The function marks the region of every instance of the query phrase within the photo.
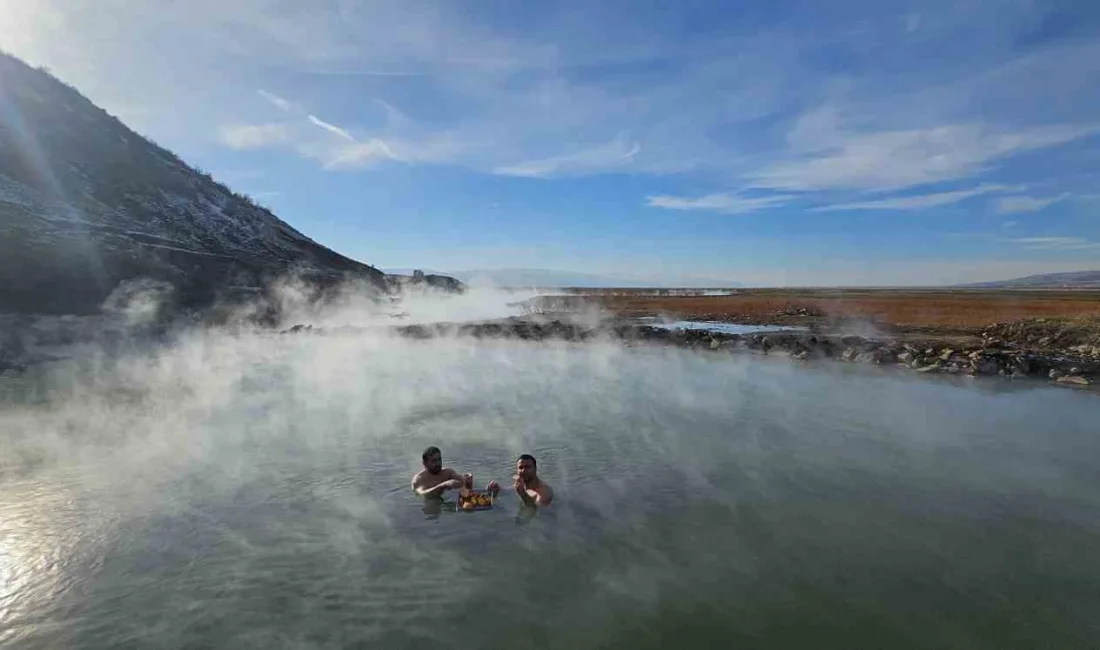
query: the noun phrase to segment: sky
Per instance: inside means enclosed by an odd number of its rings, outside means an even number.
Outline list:
[[[48,69],[139,132],[258,201],[320,243],[374,266],[439,269],[545,268],[673,281],[704,276],[752,285],[941,284],[1100,268],[1100,3],[1093,0],[928,1],[832,0],[523,2],[488,0],[446,2],[321,0],[0,0],[0,48]]]

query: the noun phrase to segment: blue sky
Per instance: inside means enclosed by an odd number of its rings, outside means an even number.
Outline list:
[[[51,70],[131,126],[272,208],[279,216],[325,245],[375,266],[442,269],[549,268],[670,280],[700,276],[758,284],[924,284],[994,279],[1041,272],[1100,268],[1100,1],[896,2],[858,0],[718,2],[412,2],[213,0],[0,0],[0,47]]]

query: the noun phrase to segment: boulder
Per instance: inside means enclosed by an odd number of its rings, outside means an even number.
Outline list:
[[[1056,369],[1051,369],[1049,372],[1048,377],[1053,380],[1058,380],[1065,376],[1065,373],[1060,370]]]
[[[939,359],[943,361],[947,361],[954,355],[955,351],[949,348],[944,350],[939,356]]]
[[[910,363],[914,358],[913,352],[909,350],[907,346],[905,351],[897,355],[897,360],[899,363],[906,364]]]
[[[844,361],[850,362],[856,360],[859,355],[859,351],[853,347],[848,347],[843,351],[840,358]]]
[[[971,358],[971,369],[974,374],[981,375],[996,375],[1000,369],[1000,365],[998,364],[997,360],[991,357],[983,356]]]
[[[1058,377],[1055,381],[1060,384],[1073,385],[1087,386],[1091,385],[1091,381],[1084,377],[1075,375],[1066,375]]]
[[[922,373],[929,373],[934,372],[939,370],[941,366],[937,362],[929,365],[917,368],[915,372]]]

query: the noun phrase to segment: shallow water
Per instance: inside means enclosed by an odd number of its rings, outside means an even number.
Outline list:
[[[666,321],[655,318],[639,318],[639,323],[649,326],[672,330],[680,329],[687,330],[699,330],[718,333],[731,334],[745,334],[787,331],[809,331],[805,327],[770,325],[753,325],[712,321],[684,320]]]
[[[1004,390],[1001,383],[929,381],[843,365],[805,369],[782,361],[607,346],[429,343],[330,337],[241,338],[196,337],[170,352],[123,361],[95,357],[7,391],[0,422],[0,646],[15,648],[197,647],[276,648],[402,647],[431,642],[479,647],[1010,648],[1084,648],[1100,644],[1100,442],[1096,396],[1057,389]],[[448,466],[506,482],[515,455],[530,451],[558,496],[552,508],[528,517],[507,493],[492,512],[442,513],[410,495],[408,481],[428,444],[441,445]]]

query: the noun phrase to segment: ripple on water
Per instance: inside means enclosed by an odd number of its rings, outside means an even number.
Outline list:
[[[146,396],[118,401],[95,389],[42,408],[15,404],[0,414],[6,444],[36,449],[44,459],[0,480],[0,627],[5,647],[270,647],[283,645],[404,647],[412,643],[570,647],[705,645],[757,647],[1088,647],[1098,641],[1100,498],[1100,445],[1093,427],[1100,405],[1091,395],[1045,390],[1012,393],[899,378],[851,368],[802,369],[789,364],[607,346],[447,343],[342,346],[331,355],[319,350],[263,348],[263,364],[252,365],[247,341],[235,349],[237,379],[205,377],[205,355],[229,358],[217,342],[141,370]],[[506,490],[495,509],[482,513],[430,512],[407,489],[425,445],[439,444],[448,465],[507,485],[516,454],[531,451],[557,495],[553,508],[528,517]]]

